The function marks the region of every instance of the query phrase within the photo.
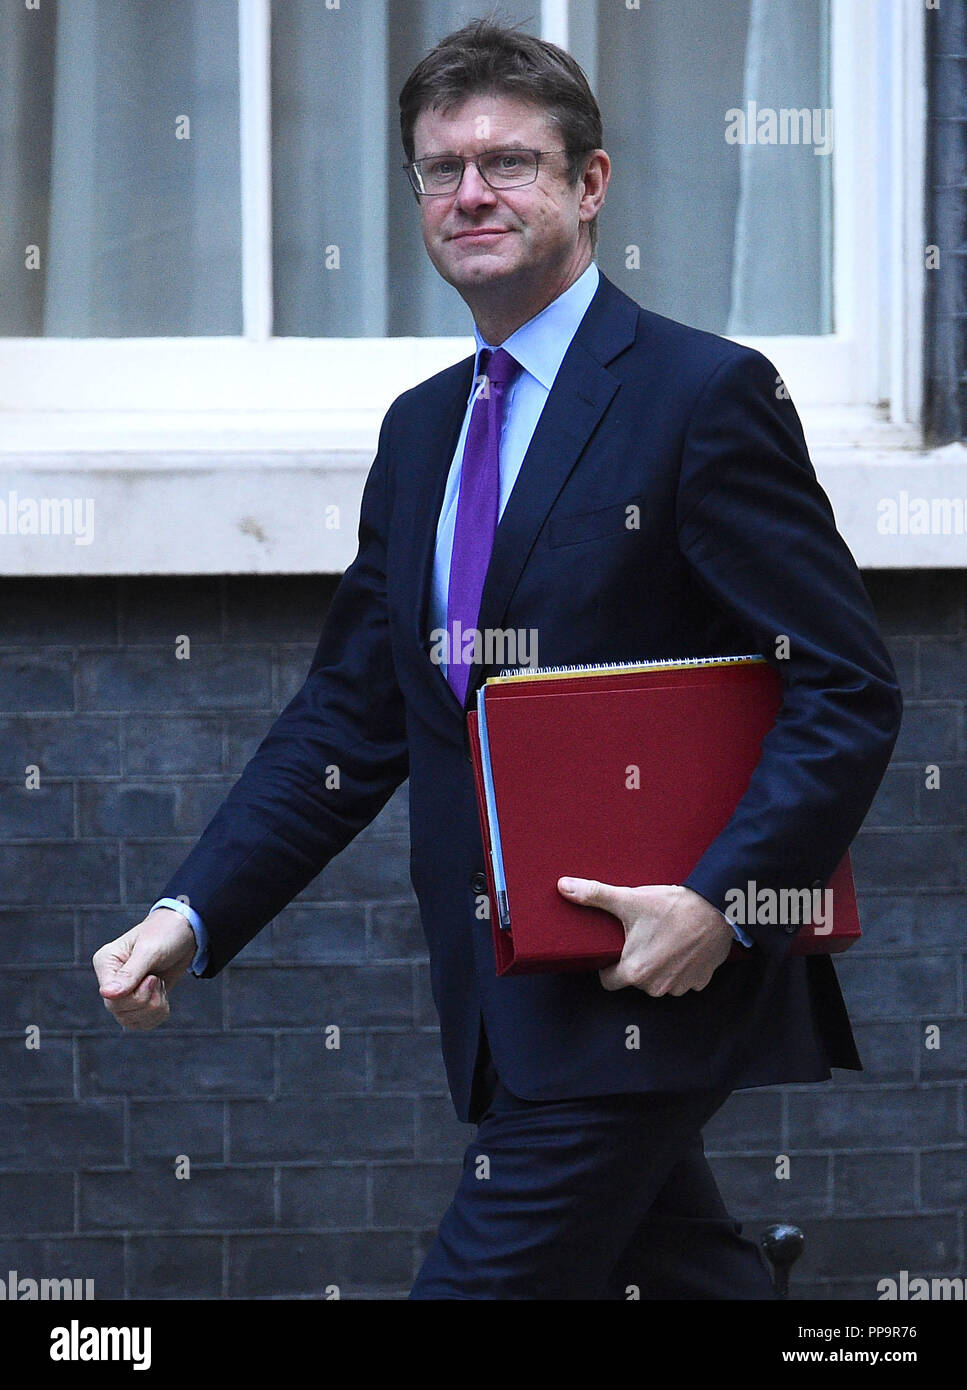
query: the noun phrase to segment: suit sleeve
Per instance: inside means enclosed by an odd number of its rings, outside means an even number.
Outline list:
[[[685,440],[678,498],[678,528],[681,551],[710,598],[749,632],[753,647],[776,667],[784,682],[783,702],[744,795],[728,824],[710,845],[684,883],[723,911],[729,889],[744,889],[750,879],[761,889],[824,887],[861,826],[886,769],[899,729],[902,701],[893,666],[878,631],[875,615],[850,550],[836,529],[831,506],[813,471],[797,414],[771,362],[751,349],[737,349],[708,381],[694,409]],[[786,953],[793,938],[779,926],[751,923],[747,929],[767,952]],[[788,638],[788,657],[781,656],[781,638]]]
[[[382,423],[378,450],[362,494],[357,554],[336,588],[305,683],[274,723],[190,854],[172,877],[161,896],[184,897],[205,922],[209,950],[203,977],[213,977],[374,818],[409,771],[405,711],[392,660],[386,600],[386,541],[389,513],[387,465],[393,406]]]

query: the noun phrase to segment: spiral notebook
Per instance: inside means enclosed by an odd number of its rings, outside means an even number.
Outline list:
[[[555,886],[564,874],[627,886],[683,882],[734,812],[758,761],[762,739],[774,722],[782,701],[781,677],[760,654],[669,661],[514,670],[489,678],[477,692],[477,709],[468,713],[468,731],[486,865],[497,974],[601,969],[620,958],[625,932],[613,914],[567,901]],[[737,884],[728,915],[739,923],[793,920],[799,924],[791,949],[796,954],[842,952],[861,935],[848,852],[824,887],[772,901],[754,884]],[[729,959],[741,960],[748,950],[736,942]]]

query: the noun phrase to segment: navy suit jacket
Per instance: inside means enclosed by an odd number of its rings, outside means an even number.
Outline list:
[[[761,651],[785,681],[783,707],[737,811],[684,882],[722,910],[730,887],[806,888],[823,885],[857,833],[885,770],[899,727],[901,695],[863,583],[810,463],[798,416],[771,362],[752,350],[645,311],[602,275],[595,297],[569,346],[498,527],[476,626],[538,630],[540,664],[574,664]],[[821,1080],[835,1067],[861,1069],[832,960],[791,956],[792,929],[752,924],[754,943],[741,961],[722,964],[704,990],[655,998],[633,987],[607,992],[595,973],[496,977],[490,923],[476,914],[485,868],[464,719],[489,668],[473,667],[463,708],[430,654],[427,605],[439,507],[472,383],[472,356],[397,397],[384,418],[361,506],[358,553],[336,589],[306,681],[272,727],[190,855],[164,888],[165,896],[186,895],[209,929],[207,976],[215,976],[374,816],[408,775],[412,878],[426,935],[448,1081],[459,1118],[477,1119],[472,1098],[483,1024],[499,1076],[511,1091],[528,1099]],[[625,525],[629,503],[639,507],[639,529]],[[779,636],[789,638],[789,659],[775,659]],[[326,768],[340,768],[339,789],[327,787]]]

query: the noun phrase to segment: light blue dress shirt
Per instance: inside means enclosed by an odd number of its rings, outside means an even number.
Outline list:
[[[198,913],[184,902],[171,898],[163,898],[155,903],[149,911],[153,911],[159,907],[165,907],[180,912],[189,921],[196,940],[197,950],[188,972],[200,976],[206,967],[208,955],[208,934],[203,922]]]
[[[498,522],[503,513],[548,396],[566,352],[598,286],[599,272],[594,261],[566,291],[497,346],[484,341],[475,323],[476,351],[472,387],[447,480],[438,525],[428,616],[430,632],[446,629],[449,575],[456,518],[462,457],[479,378],[479,356],[484,347],[494,351],[500,345],[522,366],[505,397],[500,448],[500,478]],[[448,668],[441,662],[444,676]]]
[[[449,470],[437,528],[428,616],[430,632],[446,630],[448,584],[458,500],[462,456],[478,383],[480,351],[502,347],[522,366],[506,395],[501,435],[498,519],[502,516],[548,396],[565,355],[597,289],[600,275],[593,261],[566,291],[499,344],[487,344],[474,323],[476,349],[473,378],[465,414]],[[182,902],[164,898],[153,906],[167,906],[181,912],[191,923],[199,948],[189,970],[198,976],[204,970],[208,952],[207,932],[198,914]],[[726,917],[735,936],[746,946],[752,946],[752,939]],[[444,676],[448,667],[441,662]]]

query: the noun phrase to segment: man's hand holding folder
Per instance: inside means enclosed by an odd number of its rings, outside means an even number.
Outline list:
[[[746,791],[782,702],[782,680],[760,654],[516,671],[486,680],[467,719],[486,868],[497,975],[595,969],[608,990],[634,986],[656,996],[703,989],[725,960],[740,961],[758,946],[807,954],[843,950],[860,936],[849,856],[845,856],[828,881],[788,882],[778,872],[758,883],[740,863],[722,902],[706,899],[687,884],[690,873],[728,823]],[[562,889],[561,867],[583,888],[572,894]]]
[[[649,885],[636,888],[617,886],[582,878],[561,877],[557,887],[569,901],[606,910],[622,923],[626,940],[619,962],[598,972],[603,986],[611,991],[634,986],[655,997],[669,994],[677,996],[706,986],[719,965],[727,959],[735,936],[722,914],[692,889],[678,885]]]

